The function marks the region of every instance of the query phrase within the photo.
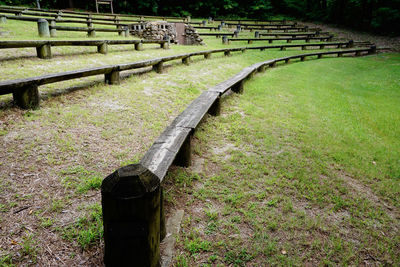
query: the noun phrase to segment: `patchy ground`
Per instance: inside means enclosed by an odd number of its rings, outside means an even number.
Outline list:
[[[305,52],[300,50],[234,52],[232,58],[214,54],[208,61],[196,57],[190,66],[184,66],[178,62],[170,63],[165,74],[149,72],[124,78],[120,85],[106,86],[100,76],[41,86],[41,110],[23,111],[13,106],[11,95],[1,96],[0,129],[0,265],[81,266],[102,265],[102,226],[99,188],[104,177],[119,167],[136,162],[173,118],[204,90],[226,79],[252,63],[272,58]],[[166,186],[167,212],[178,207],[186,209],[175,264],[193,266],[212,264],[233,265],[250,265],[303,263],[310,258],[310,264],[325,263],[362,263],[361,257],[369,263],[395,264],[399,249],[395,246],[398,220],[397,183],[377,175],[374,179],[359,179],[361,175],[342,167],[343,162],[319,171],[307,187],[319,182],[337,186],[328,200],[309,195],[289,183],[287,179],[297,177],[299,173],[313,173],[314,169],[301,169],[316,158],[302,156],[303,151],[293,144],[298,132],[285,128],[287,122],[284,116],[277,121],[282,125],[269,134],[278,140],[274,143],[260,136],[271,125],[258,117],[268,118],[270,114],[248,112],[266,106],[259,91],[250,100],[244,95],[227,97],[222,117],[209,119],[195,135],[193,167],[187,170],[178,168],[172,170]],[[223,47],[219,38],[205,37],[207,47],[174,46],[168,51],[151,46],[140,52],[126,46],[112,46],[108,55],[97,54],[90,48],[54,48],[54,59],[44,61],[36,58],[34,49],[13,49],[0,51],[0,80],[14,79],[108,64],[127,62],[175,54]],[[36,26],[28,23],[11,22],[2,27],[11,33],[10,38],[17,39],[31,38]],[[375,204],[363,201],[364,209],[357,204],[358,216],[350,207],[358,197],[374,200]],[[271,103],[290,103],[293,97],[282,92]],[[360,225],[352,221],[361,217],[368,231],[362,231]],[[263,89],[272,81],[264,80],[257,87]],[[378,240],[378,248],[371,247],[367,242]],[[352,254],[352,244],[358,248],[358,241],[363,247]],[[296,174],[285,172],[294,166],[298,166]],[[291,154],[299,155],[300,161],[292,161]],[[339,197],[334,201],[336,195],[346,194],[346,202]],[[382,239],[370,234],[373,227]],[[324,186],[317,194],[327,193],[328,187]],[[60,39],[72,37],[68,34],[60,35]],[[97,38],[116,38],[109,34]],[[391,101],[397,101],[397,94],[393,93]],[[333,68],[326,72],[338,75]],[[299,77],[286,77],[285,80],[295,80]],[[372,160],[381,166],[379,157]],[[387,143],[389,147],[394,145],[391,138]],[[397,163],[393,163],[393,171],[397,170]],[[238,43],[229,47],[248,45]],[[267,149],[261,145],[271,142]]]

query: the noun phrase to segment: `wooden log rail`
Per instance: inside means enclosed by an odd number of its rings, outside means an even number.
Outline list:
[[[105,28],[82,27],[75,27],[59,26],[55,26],[49,25],[49,28],[51,32],[51,37],[55,37],[56,35],[57,34],[53,31],[64,31],[83,32],[87,32],[87,36],[90,37],[94,37],[96,36],[96,32],[115,32],[119,34],[120,35],[123,33],[125,37],[129,37],[129,30],[127,27],[123,29],[121,28],[117,29]]]
[[[187,21],[188,17],[181,17],[161,16],[139,15],[120,14],[102,13],[85,12],[81,12],[66,10],[52,10],[32,8],[16,7],[5,6],[0,9],[0,12],[5,12],[21,14],[31,14],[37,16],[36,14],[40,14],[52,13],[56,15],[67,17],[67,16],[71,18],[74,17],[78,18],[87,17],[94,18],[97,16],[108,16],[114,18],[118,17],[137,18],[141,20],[146,19],[160,19],[164,20],[171,19],[176,19],[180,21],[178,22],[183,22]],[[66,14],[81,15],[77,16],[65,15]],[[30,12],[34,10],[36,12]]]
[[[316,32],[300,32],[290,33],[286,32],[280,33],[261,33],[257,34],[261,37],[262,36],[273,36],[277,38],[280,36],[284,36],[297,37],[307,37],[305,36],[313,37],[321,35],[319,34],[324,34],[327,32],[322,33],[318,31],[314,31]]]
[[[190,58],[194,56],[204,56],[205,59],[210,58],[211,54],[218,53],[224,53],[225,56],[229,56],[233,52],[244,52],[247,50],[262,50],[281,47],[286,45],[281,45],[279,46],[238,47],[240,48],[220,49],[195,52],[158,58],[136,62],[90,68],[72,71],[49,74],[48,75],[5,81],[0,81],[0,95],[8,94],[12,93],[15,103],[20,107],[24,109],[32,108],[33,109],[39,108],[39,94],[38,87],[42,85],[63,81],[85,77],[99,75],[105,75],[105,83],[110,84],[119,84],[120,80],[120,72],[130,70],[143,68],[151,66],[157,73],[163,73],[163,64],[166,62],[181,59],[184,64],[190,64]],[[289,47],[294,47],[297,45],[293,45]],[[147,41],[143,40],[143,44]]]
[[[56,46],[97,46],[97,53],[108,54],[108,45],[134,45],[136,51],[142,50],[143,44],[160,44],[161,48],[168,49],[168,41],[150,40],[65,40],[67,41],[59,40],[37,40],[39,41],[33,40],[35,41],[0,41],[0,49],[17,48],[36,48],[37,56],[42,59],[47,59],[52,58],[51,47]]]
[[[298,37],[294,38],[290,37],[270,38],[243,38],[229,39],[229,37],[225,43],[223,39],[224,44],[228,43],[228,44],[232,41],[247,41],[249,45],[250,44],[254,41],[268,41],[269,43],[273,43],[273,41],[287,41],[287,43],[289,43],[293,41],[297,41],[302,40],[306,42],[310,42],[311,40],[326,41],[330,41],[333,39],[333,35],[330,36],[308,37]]]
[[[229,19],[225,19],[217,18],[219,19],[214,19],[214,21],[231,22],[237,24],[243,24],[243,25],[247,24],[242,22],[253,22],[257,25],[262,25],[262,24],[266,25],[275,24],[279,24],[294,23],[294,21],[288,20],[259,20],[243,19],[237,20]]]
[[[215,86],[204,92],[197,98],[179,115],[173,121],[161,134],[145,154],[138,164],[129,165],[118,169],[103,180],[101,188],[104,234],[105,247],[104,262],[106,266],[159,266],[160,260],[160,242],[165,236],[165,217],[163,203],[163,181],[171,165],[187,167],[191,162],[191,140],[194,132],[207,113],[214,116],[219,114],[221,97],[230,90],[236,93],[242,93],[244,82],[258,72],[264,71],[268,67],[273,67],[280,62],[288,63],[290,60],[299,59],[303,61],[308,57],[316,56],[320,58],[324,55],[337,55],[350,54],[361,55],[361,53],[374,53],[376,48],[371,47],[366,49],[358,49],[311,53],[279,58],[254,64],[246,68],[231,78]]]
[[[251,30],[249,31],[258,30],[265,30],[269,33],[270,32],[302,32],[315,31],[319,31],[322,29],[318,28],[310,28],[307,26],[298,26],[296,27],[277,28],[275,27],[242,27],[244,31],[245,30]]]
[[[233,37],[236,35],[233,33],[226,33],[222,32],[218,33],[205,33],[199,32],[198,34],[201,36],[216,36],[214,37],[219,38],[223,36],[228,36]]]
[[[270,24],[250,24],[244,23],[246,24],[238,23],[232,23],[226,22],[224,23],[228,26],[235,26],[240,25],[244,27],[253,27],[251,26],[258,27],[268,27],[279,28],[296,27],[298,23],[296,22],[292,23],[288,23]]]

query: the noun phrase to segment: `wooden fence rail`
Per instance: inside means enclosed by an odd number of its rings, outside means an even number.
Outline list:
[[[37,40],[39,41],[33,40],[35,41],[0,41],[0,49],[17,48],[36,48],[37,56],[42,59],[47,59],[52,58],[51,47],[56,46],[97,46],[97,53],[107,54],[108,50],[108,45],[134,45],[136,50],[142,50],[143,44],[160,44],[161,48],[168,49],[168,41],[150,40],[65,40],[67,41],[59,40]]]
[[[194,131],[207,113],[215,116],[219,114],[221,96],[230,90],[236,93],[242,93],[244,82],[258,72],[265,71],[266,67],[273,67],[280,62],[288,63],[290,60],[297,59],[304,61],[307,57],[316,56],[320,58],[324,55],[330,55],[357,54],[366,53],[370,54],[376,52],[376,46],[365,49],[358,49],[311,53],[279,58],[254,64],[246,68],[231,78],[215,86],[204,92],[189,105],[161,134],[145,154],[138,164],[129,165],[118,169],[103,180],[101,188],[104,234],[105,247],[104,262],[106,266],[159,266],[160,256],[159,244],[166,234],[163,201],[163,193],[162,184],[168,170],[172,164],[186,167],[190,165],[191,159],[191,141]]]
[[[30,108],[34,109],[39,107],[40,100],[39,95],[38,86],[63,81],[97,75],[105,75],[105,83],[110,84],[119,84],[120,80],[120,72],[124,71],[152,66],[153,70],[159,73],[163,73],[163,64],[169,61],[181,59],[184,64],[190,64],[190,58],[194,56],[204,56],[205,59],[210,58],[211,54],[218,53],[224,53],[225,56],[229,56],[231,52],[244,52],[247,50],[262,50],[276,48],[289,47],[288,45],[281,45],[277,46],[240,47],[239,48],[221,49],[195,52],[158,58],[149,60],[145,60],[137,62],[112,65],[90,68],[72,71],[49,74],[48,75],[5,81],[0,81],[0,95],[8,94],[12,93],[15,103],[20,107],[26,109]],[[290,45],[290,47],[302,47],[302,45]]]

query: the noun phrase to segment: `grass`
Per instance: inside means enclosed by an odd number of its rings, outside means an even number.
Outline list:
[[[230,96],[224,100],[222,116],[208,119],[196,132],[193,148],[195,160],[203,157],[202,172],[176,167],[167,180],[172,186],[166,195],[169,209],[184,205],[187,210],[178,244],[179,248],[175,262],[176,266],[277,265],[303,265],[309,258],[312,265],[357,265],[363,259],[377,259],[383,264],[399,264],[395,222],[384,205],[393,207],[392,213],[398,210],[399,139],[398,130],[398,55],[380,55],[363,58],[326,59],[276,68],[256,77],[246,85],[244,96]],[[214,54],[208,61],[196,56],[188,67],[174,61],[162,75],[152,72],[125,77],[119,85],[107,86],[99,76],[41,86],[41,109],[33,111],[23,111],[10,106],[11,94],[0,97],[5,106],[0,109],[0,138],[4,148],[0,153],[1,225],[5,235],[0,235],[1,259],[1,264],[29,265],[33,258],[39,264],[63,265],[52,255],[48,254],[46,245],[65,262],[75,265],[83,258],[88,265],[100,265],[102,245],[102,227],[99,189],[103,178],[121,166],[137,162],[164,128],[194,99],[203,91],[225,80],[253,63],[282,56],[304,53],[300,50],[276,50],[237,52],[230,57]],[[173,46],[167,51],[151,45],[139,52],[128,46],[111,46],[108,55],[95,54],[95,48],[59,47],[53,49],[54,59],[46,60],[37,59],[34,49],[2,49],[0,66],[1,80],[22,78],[103,65],[128,62],[182,53],[227,47],[214,37],[205,37],[206,46]],[[10,32],[12,40],[37,39],[35,23],[8,20],[1,28]],[[21,244],[27,241],[24,226],[37,230],[32,241],[38,249],[25,258],[16,256],[22,247],[9,246],[8,236],[12,236]],[[87,38],[83,35],[60,32],[56,39]],[[95,39],[120,39],[117,34],[99,33]],[[235,42],[228,47],[259,46],[262,42],[250,45]],[[23,206],[31,206],[17,215],[11,213]],[[14,231],[10,225],[22,225]],[[314,76],[315,72],[328,74]]]
[[[225,98],[221,117],[211,117],[196,131],[195,146],[199,148],[196,158],[204,158],[203,173],[190,188],[179,186],[171,192],[171,198],[182,197],[193,205],[188,207],[178,206],[185,209],[190,221],[184,224],[175,263],[179,266],[183,260],[189,266],[197,265],[206,258],[213,256],[212,264],[242,266],[249,265],[358,265],[367,262],[380,265],[400,265],[398,217],[399,201],[399,172],[400,168],[399,109],[400,92],[398,86],[400,71],[398,54],[385,54],[363,58],[329,59],[292,64],[272,69],[248,82],[243,95]],[[187,243],[210,242],[210,249],[194,253]],[[182,175],[191,176],[191,170],[176,169],[168,179],[183,180]],[[216,223],[217,227],[210,231],[210,221]],[[229,149],[221,154],[221,148],[228,145]],[[322,76],[314,73],[328,73]]]

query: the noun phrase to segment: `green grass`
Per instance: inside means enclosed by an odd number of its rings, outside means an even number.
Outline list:
[[[386,265],[400,265],[398,217],[400,189],[399,182],[400,154],[400,92],[398,87],[400,74],[399,54],[383,54],[361,58],[336,58],[298,63],[267,70],[266,74],[258,75],[245,85],[244,95],[226,97],[220,117],[209,117],[196,133],[195,145],[200,150],[196,155],[205,159],[203,174],[192,188],[177,187],[172,193],[181,196],[186,193],[185,200],[204,212],[195,214],[190,207],[183,207],[192,219],[184,227],[180,238],[176,261],[178,266],[184,258],[188,266],[197,265],[198,259],[211,256],[210,251],[215,255],[213,264],[241,266],[250,265],[359,265],[365,261]],[[193,252],[186,239],[211,243],[210,250]],[[191,176],[191,171],[178,169],[167,178],[183,180],[182,175]],[[230,149],[219,154],[215,147],[222,148],[228,144]],[[218,227],[210,231],[210,222],[217,221]],[[210,215],[210,205],[214,207]]]
[[[362,58],[325,59],[293,64],[270,70],[247,83],[243,95],[224,98],[222,116],[208,119],[196,132],[193,148],[195,158],[204,158],[203,171],[195,172],[191,169],[175,168],[166,180],[170,188],[165,189],[168,210],[182,206],[187,210],[178,244],[175,263],[179,266],[303,265],[309,260],[312,265],[356,265],[371,257],[383,264],[394,265],[399,263],[398,240],[393,226],[398,220],[391,218],[385,204],[398,211],[399,180],[399,130],[398,55],[381,55]],[[41,86],[41,109],[32,111],[23,111],[9,105],[0,109],[0,142],[5,147],[0,153],[0,190],[7,196],[0,206],[0,224],[9,233],[8,225],[25,225],[36,231],[30,242],[24,231],[12,232],[19,245],[25,243],[29,256],[22,253],[22,246],[11,247],[1,238],[1,265],[27,265],[34,259],[39,265],[49,257],[45,244],[58,256],[67,261],[84,259],[88,265],[97,265],[101,261],[102,227],[99,189],[103,178],[121,166],[137,162],[164,128],[203,91],[227,79],[252,63],[305,52],[297,49],[281,50],[234,52],[230,58],[216,53],[208,60],[196,56],[189,66],[173,61],[162,75],[151,72],[123,78],[120,85],[104,86],[102,75]],[[107,55],[96,54],[93,47],[58,47],[51,49],[55,57],[49,60],[38,59],[34,49],[3,49],[0,58],[1,80],[15,79],[117,63],[123,63],[189,52],[227,47],[216,37],[205,37],[206,46],[173,46],[168,50],[145,45],[143,51],[135,51],[132,46],[111,46]],[[36,23],[10,21],[1,28],[9,32],[11,40],[38,39]],[[10,215],[16,208],[32,206],[21,214],[33,214],[33,220],[24,221],[24,216],[17,222]],[[87,39],[84,34],[60,32],[56,39]],[[95,39],[122,39],[115,33],[99,33]],[[256,42],[251,45],[233,42],[229,47],[258,46],[268,43]],[[12,95],[0,96],[0,102],[10,103]],[[46,243],[49,232],[57,238],[51,245]],[[38,250],[30,250],[34,243]],[[254,33],[243,33],[250,38]],[[373,195],[382,201],[376,202]]]

